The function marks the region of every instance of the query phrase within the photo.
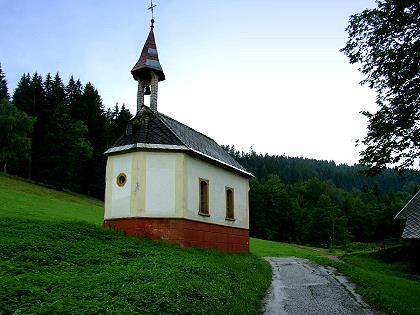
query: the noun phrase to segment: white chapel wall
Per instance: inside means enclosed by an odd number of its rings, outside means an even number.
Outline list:
[[[111,191],[111,200],[107,199],[107,203],[111,203],[111,207],[110,211],[106,211],[106,216],[114,218],[122,217],[126,217],[130,216],[131,204],[131,182],[132,164],[133,158],[132,154],[123,154],[125,155],[112,156],[108,157],[107,165],[108,163],[109,167],[107,166],[107,186],[109,185],[111,189],[107,189],[107,192]],[[119,174],[126,174],[126,183],[122,186],[117,185],[117,178]]]
[[[132,152],[118,155],[108,156],[106,175],[105,219],[129,217],[183,217],[188,219],[236,227],[249,228],[248,207],[248,199],[249,183],[248,179],[216,166],[183,153],[161,152],[144,152]],[[199,178],[207,179],[209,183],[209,217],[198,215],[199,201]],[[226,187],[234,188],[234,213],[235,221],[226,220]],[[116,180],[119,173],[126,173],[127,181],[124,186],[118,186]]]
[[[148,153],[146,156],[146,179],[145,196],[146,194],[145,203],[145,215],[150,216],[156,215],[159,216],[175,216],[176,202],[176,155],[168,153]]]
[[[186,171],[186,208],[184,214],[185,218],[236,227],[249,228],[248,211],[248,199],[249,183],[248,179],[216,166],[198,159],[186,155],[185,169]],[[198,215],[199,203],[199,177],[209,181],[209,211],[210,217],[206,217]],[[229,187],[234,189],[234,211],[235,221],[230,221],[226,220],[226,203],[225,188]]]

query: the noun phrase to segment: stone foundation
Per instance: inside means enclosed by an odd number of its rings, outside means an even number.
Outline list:
[[[121,218],[119,219],[110,219],[104,220],[104,226],[122,230],[129,236],[144,237],[163,240],[185,247],[203,247],[221,250],[228,252],[249,252],[249,229],[231,227],[214,224],[205,223],[184,219],[152,218]]]

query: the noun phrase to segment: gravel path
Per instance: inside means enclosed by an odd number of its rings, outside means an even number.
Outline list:
[[[328,314],[353,315],[375,314],[354,290],[354,285],[348,282],[346,278],[335,273],[335,269],[320,266],[308,260],[291,257],[264,257],[271,264],[273,271],[273,277],[272,284],[264,301],[263,308],[264,315],[295,315],[299,314],[324,315]]]

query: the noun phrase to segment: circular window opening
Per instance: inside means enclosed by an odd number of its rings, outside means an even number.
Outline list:
[[[116,181],[118,186],[123,187],[125,184],[127,180],[127,178],[126,174],[122,173],[120,173],[117,177],[117,181]]]

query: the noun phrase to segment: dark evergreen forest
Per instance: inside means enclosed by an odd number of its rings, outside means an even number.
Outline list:
[[[413,170],[400,174],[389,168],[380,175],[369,177],[364,175],[360,166],[337,165],[332,161],[322,161],[298,157],[259,155],[251,149],[249,153],[240,152],[233,146],[224,146],[226,150],[249,171],[256,176],[250,183],[250,232],[252,237],[289,242],[327,246],[336,245],[346,245],[351,241],[364,242],[396,238],[401,235],[404,222],[394,220],[394,217],[420,188],[420,173]]]
[[[345,245],[351,241],[373,241],[400,236],[402,223],[393,219],[396,214],[420,187],[420,173],[415,171],[408,171],[400,175],[390,169],[374,177],[366,177],[359,166],[337,165],[332,161],[322,161],[304,158],[258,154],[251,149],[249,153],[239,152],[232,146],[224,146],[226,150],[256,177],[250,181],[250,220],[251,236],[271,240],[328,246],[335,245]],[[14,119],[0,119],[1,128],[22,131],[17,122],[10,127],[10,120],[28,124],[27,135],[30,139],[27,151],[12,143],[27,143],[20,141],[25,136],[15,131],[0,139],[4,144],[0,154],[0,160],[9,173],[47,184],[59,189],[66,189],[103,199],[105,180],[105,158],[103,153],[124,131],[132,115],[124,106],[106,109],[97,90],[92,83],[84,83],[71,77],[68,83],[64,84],[58,73],[53,76],[47,74],[44,79],[39,73],[23,75],[11,96],[8,91],[6,78],[0,67],[0,83],[1,115],[17,115]],[[4,150],[6,144],[13,149]]]
[[[17,108],[36,119],[30,139],[32,143],[29,158],[17,158],[8,162],[8,172],[19,176],[29,178],[53,186],[58,189],[67,189],[103,199],[105,182],[105,159],[103,152],[124,132],[127,122],[133,117],[123,104],[120,109],[117,103],[113,109],[105,109],[98,91],[91,83],[82,84],[80,80],[75,80],[72,76],[66,86],[63,82],[58,73],[53,77],[49,73],[43,78],[39,73],[23,75],[12,95],[12,104]]]

